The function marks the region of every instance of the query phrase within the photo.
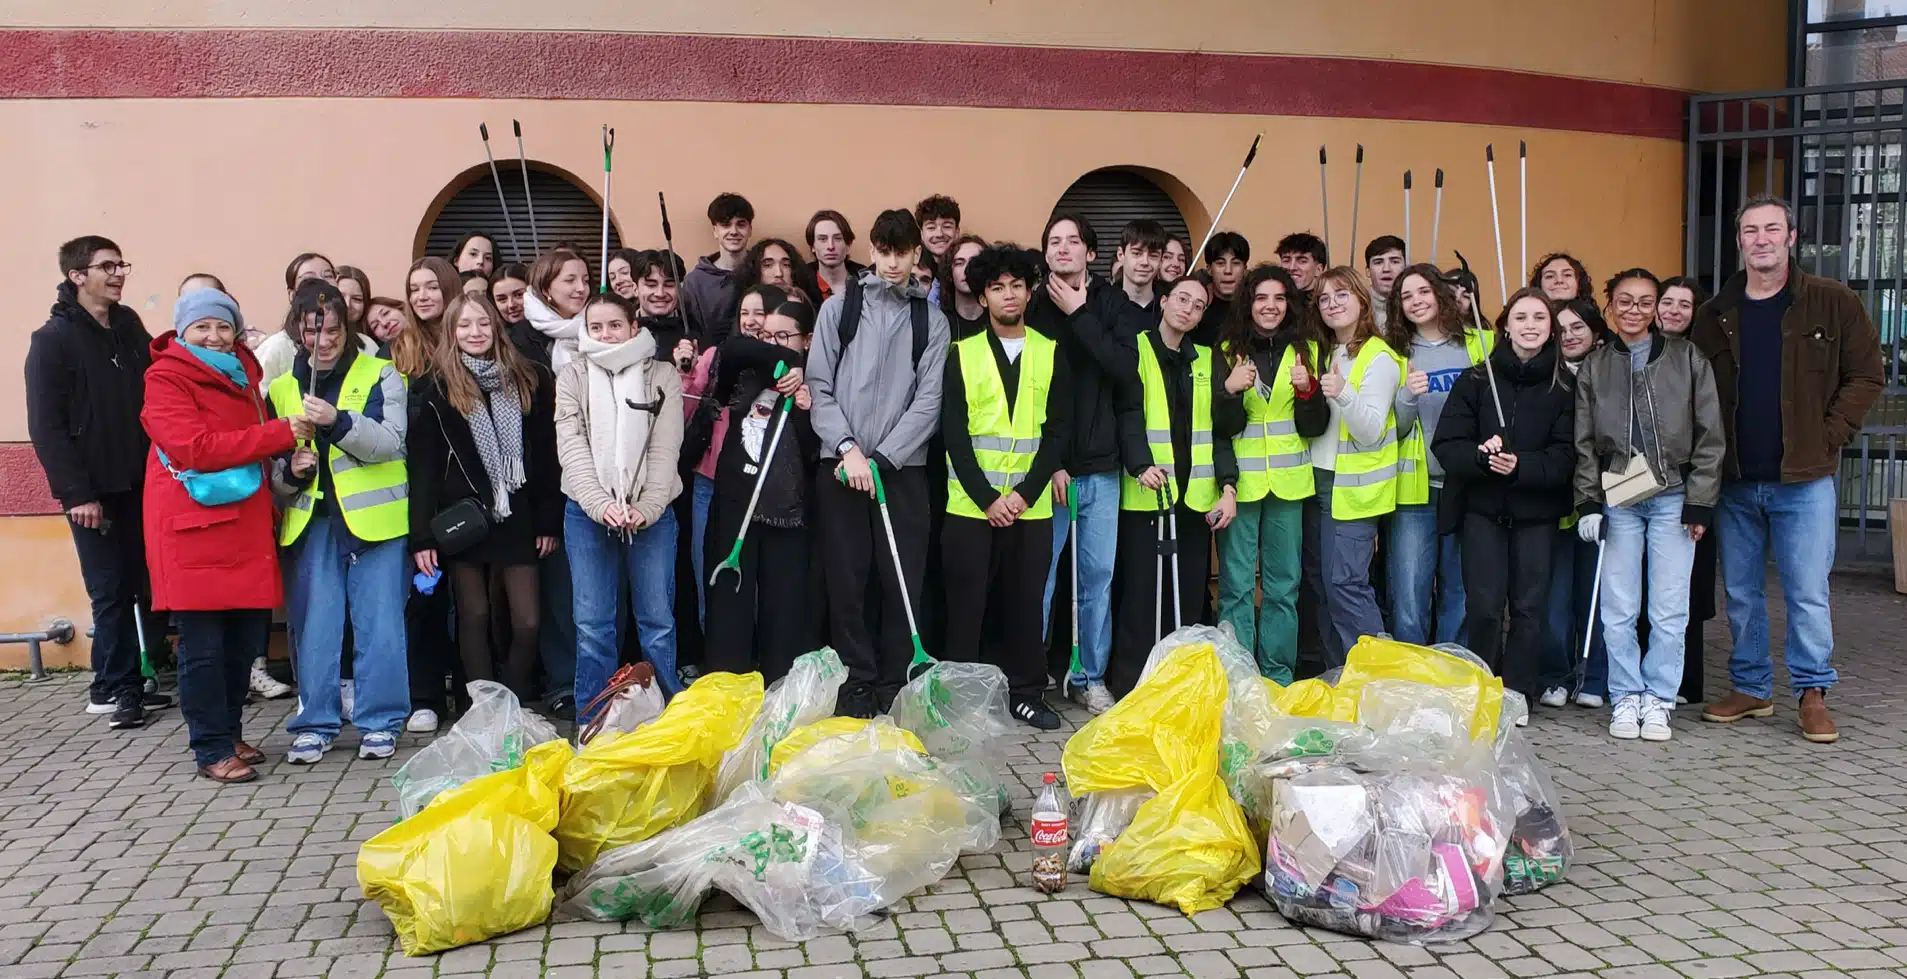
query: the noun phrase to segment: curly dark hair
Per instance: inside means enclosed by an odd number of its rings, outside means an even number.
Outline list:
[[[1037,253],[1010,242],[1003,242],[987,246],[967,262],[964,279],[976,300],[984,296],[987,286],[1003,277],[1019,279],[1031,289],[1041,281],[1042,263]]]
[[[1453,338],[1461,338],[1471,327],[1455,294],[1454,285],[1433,264],[1421,263],[1406,267],[1397,277],[1387,309],[1385,324],[1381,324],[1386,341],[1398,354],[1408,357],[1416,327],[1404,313],[1400,294],[1405,279],[1414,275],[1423,278],[1430,284],[1436,299],[1438,324],[1446,335]]]
[[[1296,346],[1296,354],[1309,371],[1316,372],[1318,368],[1312,363],[1306,341],[1321,343],[1319,328],[1288,271],[1276,263],[1262,263],[1249,270],[1243,279],[1222,325],[1218,351],[1225,362],[1247,354],[1258,332],[1252,309],[1258,289],[1267,282],[1278,283],[1287,299],[1287,311],[1275,331],[1289,337]]]
[[[1543,269],[1555,261],[1560,260],[1564,261],[1572,268],[1577,281],[1578,297],[1589,293],[1593,288],[1592,281],[1586,268],[1582,262],[1569,253],[1559,251],[1547,254],[1541,257],[1531,269],[1527,285],[1541,289],[1541,276]]]

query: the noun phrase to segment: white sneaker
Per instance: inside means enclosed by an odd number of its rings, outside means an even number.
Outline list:
[[[252,692],[266,699],[278,699],[286,696],[292,692],[292,688],[271,676],[266,668],[266,662],[262,657],[254,660],[250,672],[249,687]]]
[[[1670,724],[1671,705],[1652,696],[1644,695],[1640,716],[1641,721],[1640,736],[1643,740],[1656,742],[1669,741],[1672,736]]]
[[[1116,701],[1104,683],[1089,683],[1074,699],[1090,713],[1094,715],[1103,714],[1114,706]]]
[[[1568,701],[1568,691],[1562,686],[1552,686],[1543,691],[1539,699],[1539,703],[1546,707],[1557,708],[1565,706]]]
[[[340,686],[341,718],[348,720],[353,717],[354,695],[354,683],[351,679],[340,680]]]
[[[1639,737],[1640,729],[1640,722],[1643,706],[1641,697],[1637,695],[1628,695],[1617,701],[1613,709],[1609,733],[1614,739],[1633,740]]]
[[[1678,706],[1687,706],[1691,701],[1686,697],[1678,694],[1675,699],[1675,704]]]
[[[1578,706],[1591,709],[1599,709],[1605,706],[1605,699],[1601,696],[1585,692],[1581,692],[1575,698],[1575,702]]]
[[[1518,716],[1514,725],[1520,728],[1529,726],[1529,715],[1525,713]]]
[[[417,710],[411,714],[406,724],[406,731],[413,733],[432,733],[437,731],[439,726],[439,718],[435,711],[426,708]]]

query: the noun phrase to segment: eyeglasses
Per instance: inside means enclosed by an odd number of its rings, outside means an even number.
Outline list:
[[[1639,311],[1644,312],[1653,311],[1657,302],[1655,298],[1638,298],[1624,295],[1615,297],[1613,305],[1615,309],[1621,312]]]
[[[768,331],[756,324],[744,324],[743,333],[752,337],[777,344],[784,345],[803,336],[799,331]]]
[[[107,261],[85,266],[88,270],[96,269],[109,276],[123,274],[130,271],[132,267],[131,263],[120,261]]]

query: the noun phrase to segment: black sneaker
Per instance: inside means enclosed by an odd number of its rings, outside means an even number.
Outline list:
[[[843,687],[838,698],[836,716],[871,719],[875,716],[872,686],[863,682]]]
[[[702,675],[702,670],[695,663],[680,665],[677,670],[677,677],[682,689],[686,689],[694,684]]]
[[[172,698],[166,695],[154,692],[141,694],[141,705],[146,711],[150,711],[169,708],[173,706],[174,702]]]
[[[1040,730],[1057,730],[1061,725],[1061,719],[1057,713],[1050,708],[1043,697],[1030,698],[1015,698],[1011,705],[1011,714],[1023,722]]]
[[[121,694],[117,699],[115,709],[109,720],[109,727],[116,730],[123,729],[134,729],[142,727],[145,722],[145,711],[141,703],[142,695],[136,691],[129,691]]]
[[[575,718],[575,707],[574,698],[569,696],[560,696],[550,700],[548,704],[548,712],[552,718],[573,722]]]

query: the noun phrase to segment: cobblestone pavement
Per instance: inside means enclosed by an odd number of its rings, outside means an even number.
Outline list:
[[[409,735],[397,760],[361,763],[346,749],[305,770],[284,765],[286,701],[259,705],[248,713],[249,731],[274,758],[253,785],[223,789],[195,777],[176,710],[136,734],[109,732],[104,718],[84,716],[85,676],[71,674],[41,685],[0,679],[0,978],[74,976],[267,977],[583,976],[672,977],[737,974],[794,979],[962,974],[984,979],[1180,975],[1277,979],[1299,975],[1434,979],[1597,975],[1609,979],[1723,979],[1752,975],[1907,976],[1907,833],[1900,627],[1907,605],[1880,577],[1838,577],[1835,585],[1842,682],[1832,701],[1844,735],[1838,746],[1809,746],[1796,735],[1790,700],[1770,719],[1726,727],[1702,724],[1685,709],[1668,745],[1610,742],[1603,711],[1541,710],[1530,731],[1562,792],[1580,855],[1567,883],[1507,904],[1494,929],[1468,942],[1434,948],[1378,944],[1290,927],[1249,889],[1223,909],[1188,918],[1173,909],[1100,897],[1079,884],[1049,899],[1024,886],[1029,861],[1023,824],[1032,784],[1056,765],[1067,731],[1029,738],[1013,766],[1023,786],[1000,853],[966,858],[949,878],[912,898],[870,933],[791,944],[775,940],[719,895],[691,931],[652,933],[641,927],[562,921],[432,957],[404,957],[382,912],[359,894],[354,867],[358,844],[393,822],[396,802],[387,778],[422,741]],[[1725,690],[1726,628],[1709,624],[1710,691]]]

